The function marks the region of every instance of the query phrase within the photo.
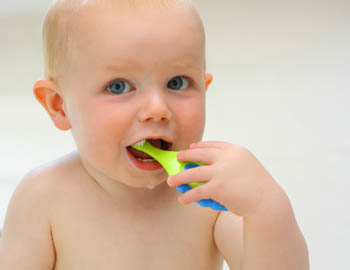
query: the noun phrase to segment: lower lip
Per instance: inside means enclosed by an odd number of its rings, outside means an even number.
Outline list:
[[[143,162],[139,160],[129,152],[128,148],[127,150],[127,153],[130,159],[134,165],[138,168],[142,170],[148,171],[152,171],[161,169],[163,168],[160,163],[156,162],[158,161],[150,162]]]

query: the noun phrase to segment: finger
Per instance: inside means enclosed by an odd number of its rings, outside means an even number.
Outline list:
[[[210,164],[214,163],[215,160],[217,160],[221,153],[221,151],[215,148],[206,149],[202,148],[197,148],[199,149],[195,149],[183,150],[178,153],[177,158],[182,161],[196,162],[200,162],[206,164]]]
[[[178,197],[178,200],[180,203],[185,205],[190,203],[204,199],[209,199],[210,197],[210,182],[192,189],[186,192]]]
[[[231,143],[219,141],[202,141],[200,142],[193,143],[190,145],[190,149],[201,148],[209,148],[226,149],[231,145],[232,145]]]
[[[169,186],[174,187],[175,187],[192,182],[206,182],[210,180],[212,178],[213,174],[213,168],[210,167],[212,166],[201,166],[194,168],[183,171],[182,172],[175,175],[170,176],[167,181]]]

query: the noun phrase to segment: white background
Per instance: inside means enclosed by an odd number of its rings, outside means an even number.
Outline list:
[[[264,1],[194,0],[206,25],[207,41],[207,68],[215,77],[208,93],[207,106],[207,125],[204,140],[224,140],[247,147],[256,155],[288,194],[292,202],[297,219],[309,246],[311,269],[324,270],[334,269],[341,270],[350,269],[349,255],[350,249],[350,124],[350,0],[311,1]],[[70,134],[56,130],[43,110],[33,98],[32,87],[34,81],[42,76],[41,33],[41,21],[49,0],[33,0],[29,1],[9,0],[0,4],[0,135],[0,228],[3,223],[7,206],[12,192],[23,175],[33,167],[71,151],[74,147]]]

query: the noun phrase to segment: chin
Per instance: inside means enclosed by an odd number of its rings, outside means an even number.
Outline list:
[[[157,176],[159,177],[154,177],[150,179],[145,179],[145,177],[144,176],[141,182],[140,179],[140,178],[125,182],[123,184],[132,188],[137,188],[154,189],[159,186],[165,183],[166,183],[167,177],[161,176],[163,177]]]
[[[165,183],[167,181],[165,180],[164,180],[160,182],[155,182],[143,183],[143,186],[142,184],[141,188],[145,188],[151,190],[152,190],[161,185]]]

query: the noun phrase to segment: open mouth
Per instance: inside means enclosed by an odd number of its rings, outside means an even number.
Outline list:
[[[147,154],[141,151],[135,149],[130,146],[128,146],[127,149],[131,155],[137,159],[139,161],[146,163],[152,163],[157,162],[157,161]],[[150,144],[157,148],[164,150],[170,150],[173,144],[162,139],[146,139]]]

